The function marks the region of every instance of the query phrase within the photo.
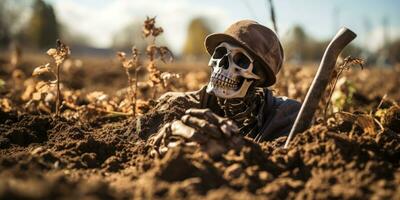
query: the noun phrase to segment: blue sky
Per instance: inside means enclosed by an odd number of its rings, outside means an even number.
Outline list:
[[[111,44],[112,36],[125,26],[133,21],[143,21],[146,16],[157,16],[159,24],[164,27],[166,40],[175,52],[179,52],[185,40],[187,26],[192,18],[200,16],[209,19],[215,31],[222,31],[230,24],[241,19],[252,19],[271,27],[267,0],[160,0],[45,0],[55,6],[58,19],[72,30],[86,35],[90,37],[93,45],[99,47],[106,47]],[[280,37],[284,38],[290,28],[296,24],[302,25],[310,35],[318,39],[328,39],[333,36],[338,28],[345,25],[360,35],[355,42],[374,51],[382,45],[383,25],[385,18],[388,25],[387,32],[392,40],[400,37],[400,16],[399,11],[400,1],[391,0],[286,0],[274,0]]]

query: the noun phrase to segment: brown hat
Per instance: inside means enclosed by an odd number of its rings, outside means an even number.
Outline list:
[[[215,48],[222,42],[227,42],[238,45],[245,49],[258,63],[262,65],[266,72],[266,77],[267,79],[265,85],[270,86],[274,84],[276,80],[276,75],[279,71],[282,65],[284,55],[282,47],[278,38],[276,34],[270,29],[254,21],[250,20],[242,20],[233,24],[223,33],[216,33],[208,35],[205,40],[205,46],[207,50],[210,55],[213,53]]]

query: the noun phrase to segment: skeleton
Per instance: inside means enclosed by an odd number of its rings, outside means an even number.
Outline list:
[[[224,116],[232,120],[237,124],[241,124],[240,133],[243,135],[250,132],[250,134],[257,130],[262,124],[262,112],[264,105],[264,95],[265,93],[263,89],[255,87],[255,82],[262,80],[263,75],[257,75],[254,71],[257,66],[255,62],[247,52],[243,48],[230,44],[226,42],[222,42],[215,50],[209,62],[209,66],[212,67],[211,77],[206,90],[209,93],[213,94],[217,97],[218,103],[224,112]]]
[[[178,103],[186,111],[183,116],[174,121],[165,124],[158,132],[150,138],[150,143],[157,147],[160,154],[181,142],[182,137],[188,143],[194,142],[213,149],[216,143],[211,141],[223,141],[229,148],[237,146],[240,142],[236,139],[245,136],[252,138],[257,142],[278,137],[288,132],[301,105],[296,101],[278,97],[274,97],[267,87],[275,83],[275,77],[282,64],[283,52],[279,40],[271,30],[253,21],[243,20],[232,25],[222,34],[212,34],[206,38],[206,49],[212,55],[209,62],[211,69],[211,76],[208,84],[199,91],[183,93],[168,93],[159,99],[160,106],[155,109],[161,110],[173,107],[179,98],[185,99],[187,103]],[[211,150],[217,154],[221,151]],[[190,104],[192,107],[184,107]]]
[[[254,73],[253,72],[254,64],[254,60],[250,56],[243,48],[230,44],[226,42],[222,42],[215,50],[209,62],[209,66],[213,67],[210,80],[207,86],[207,92],[212,93],[216,96],[223,99],[242,98],[246,95],[249,88],[255,80],[260,80],[260,76]]]
[[[165,125],[157,136],[153,139],[153,144],[160,145],[162,140],[165,142],[166,137],[173,136],[180,136],[198,142],[203,142],[206,140],[203,134],[208,134],[215,138],[226,137],[230,137],[234,134],[249,135],[254,135],[262,126],[265,89],[256,87],[258,81],[262,81],[262,74],[258,75],[255,73],[257,65],[245,49],[223,41],[215,50],[209,62],[212,71],[210,79],[205,92],[216,96],[220,107],[224,113],[223,117],[216,115],[209,109],[189,109],[180,120]]]

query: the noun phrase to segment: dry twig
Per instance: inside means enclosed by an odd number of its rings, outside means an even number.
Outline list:
[[[138,79],[138,71],[140,68],[140,61],[139,57],[140,53],[136,47],[132,47],[132,57],[129,59],[127,58],[125,53],[123,52],[118,52],[117,55],[124,69],[128,79],[129,88],[130,94],[129,93],[130,98],[129,98],[131,103],[132,113],[133,117],[135,117],[136,113],[137,91]],[[130,73],[130,69],[132,69],[135,71],[134,78],[132,78]]]
[[[60,84],[61,80],[60,73],[61,75],[61,67],[64,61],[68,58],[71,53],[69,47],[63,43],[58,39],[57,41],[56,48],[52,48],[47,51],[47,54],[52,57],[56,65],[55,72],[53,67],[48,63],[35,68],[31,76],[36,76],[40,75],[44,73],[50,73],[55,76],[55,80],[50,81],[46,82],[39,82],[36,86],[38,93],[35,94],[33,98],[36,100],[42,99],[43,94],[49,92],[51,85],[56,84],[56,111],[55,116],[59,118],[61,102],[62,101]]]
[[[324,121],[326,121],[327,117],[327,111],[330,104],[330,101],[336,85],[338,80],[343,72],[346,70],[348,70],[354,65],[359,65],[363,70],[364,66],[364,61],[363,59],[349,56],[345,58],[342,64],[338,67],[338,72],[337,70],[336,76],[331,83],[329,94],[327,98],[327,101],[324,108]]]
[[[173,55],[169,48],[165,46],[156,46],[156,39],[159,35],[163,33],[163,29],[160,27],[156,27],[155,24],[156,22],[155,17],[151,18],[147,17],[144,23],[143,28],[143,34],[145,38],[151,37],[151,41],[148,45],[146,49],[146,53],[149,59],[149,64],[147,65],[147,69],[149,73],[149,84],[154,88],[153,97],[154,99],[157,94],[157,86],[161,84],[162,80],[161,79],[161,73],[158,69],[156,64],[157,58],[164,62],[173,60]]]

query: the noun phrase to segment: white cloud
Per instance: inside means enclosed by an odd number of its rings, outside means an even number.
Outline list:
[[[70,0],[66,1],[61,0],[53,2],[60,21],[65,24],[72,30],[89,36],[93,44],[98,47],[107,47],[111,44],[113,35],[127,24],[135,20],[143,21],[146,16],[157,16],[158,24],[164,28],[166,40],[174,52],[179,52],[182,46],[186,36],[186,29],[188,24],[193,17],[200,16],[212,19],[219,19],[213,22],[218,24],[223,22],[230,21],[227,13],[221,8],[213,7],[212,5],[198,4],[194,4],[184,0],[175,0],[171,1],[159,0],[133,1],[123,0],[106,1],[95,5],[84,4],[79,2],[79,0]]]

